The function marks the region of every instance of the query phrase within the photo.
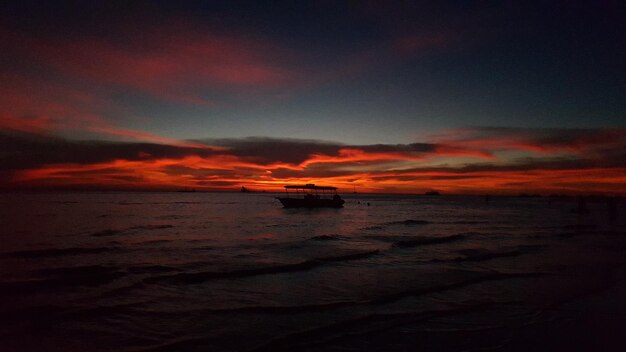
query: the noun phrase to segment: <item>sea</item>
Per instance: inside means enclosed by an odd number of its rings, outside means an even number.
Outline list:
[[[626,347],[626,207],[624,200],[610,198],[441,196],[346,194],[343,209],[284,209],[271,193],[142,192],[35,192],[0,194],[0,351],[422,351],[625,351]]]

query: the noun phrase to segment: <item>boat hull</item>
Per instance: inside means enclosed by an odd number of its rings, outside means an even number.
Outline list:
[[[342,208],[345,200],[339,199],[316,199],[294,198],[280,197],[276,197],[283,205],[286,208]]]

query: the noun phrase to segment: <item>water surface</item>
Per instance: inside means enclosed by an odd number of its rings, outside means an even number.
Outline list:
[[[575,199],[522,198],[442,197],[347,195],[344,209],[283,209],[270,193],[95,193],[6,194],[0,195],[2,234],[0,252],[0,340],[4,350],[74,351],[153,351],[186,350],[197,351],[314,350],[507,350],[570,345],[586,349],[623,347],[614,345],[626,322],[624,304],[608,293],[623,286],[626,270],[624,219],[609,212],[605,201],[589,202],[589,213],[577,215]],[[581,331],[593,338],[569,335]]]

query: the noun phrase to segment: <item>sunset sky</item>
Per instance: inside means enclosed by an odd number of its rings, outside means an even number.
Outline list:
[[[0,3],[0,189],[15,189],[238,190],[242,185],[254,190],[278,190],[287,184],[312,183],[337,186],[345,191],[411,193],[439,190],[445,193],[494,194],[541,193],[626,194],[626,6],[622,1],[562,2],[455,1],[417,2],[365,1],[217,2],[163,2],[16,1]]]

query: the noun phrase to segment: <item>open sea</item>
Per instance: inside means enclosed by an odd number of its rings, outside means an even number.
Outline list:
[[[283,209],[271,193],[47,193],[0,194],[0,351],[503,351],[553,350],[625,351],[626,347],[626,207],[623,201],[610,204],[605,200],[587,201],[587,213],[578,213],[576,198],[545,198],[437,196],[347,195],[344,209]]]

